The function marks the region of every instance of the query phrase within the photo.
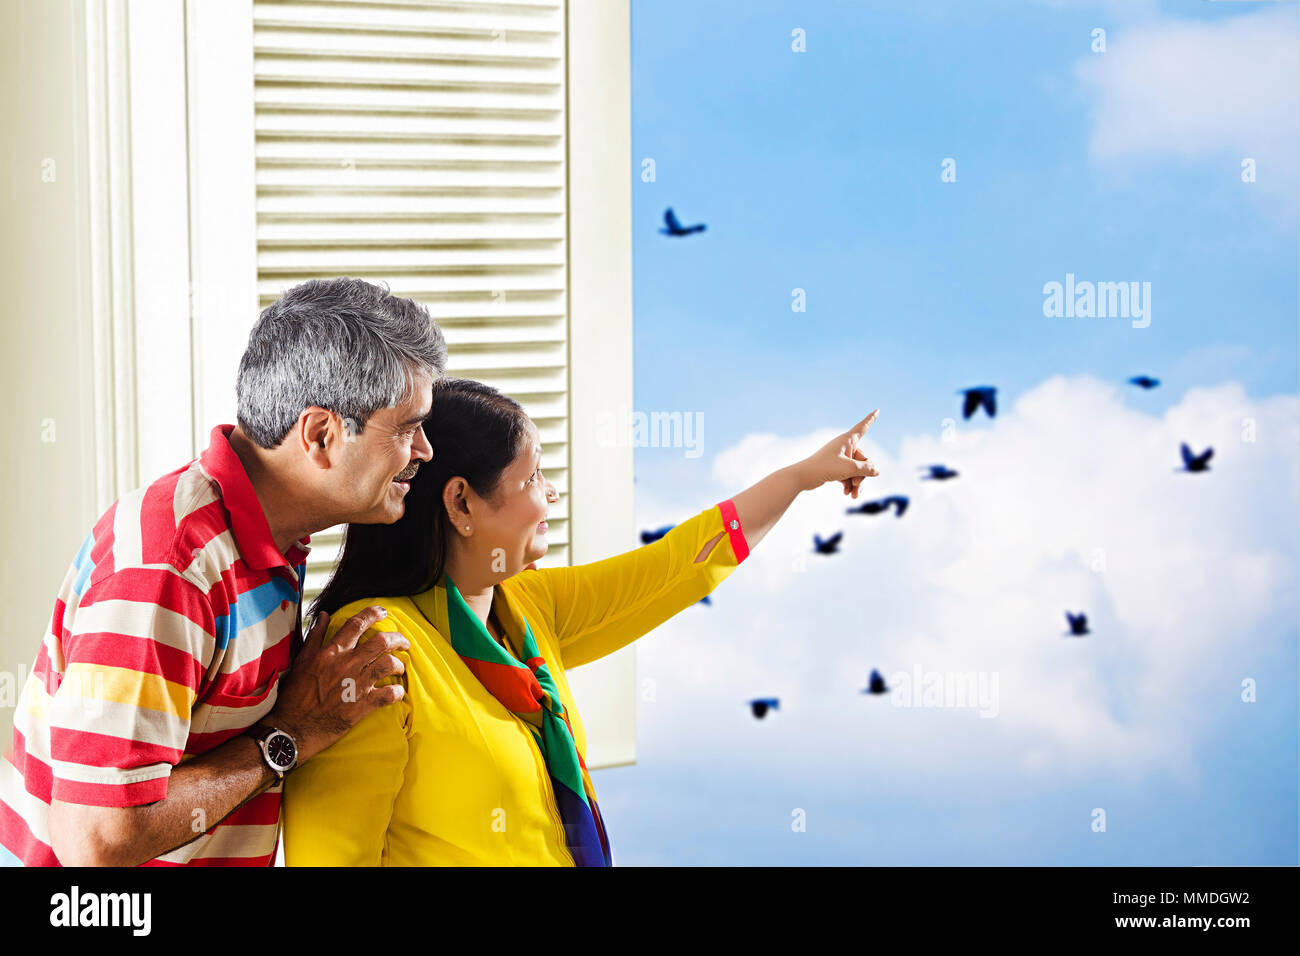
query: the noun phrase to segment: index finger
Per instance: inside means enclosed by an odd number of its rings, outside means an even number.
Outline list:
[[[380,606],[369,606],[351,617],[336,634],[335,642],[344,650],[350,650],[356,647],[361,636],[372,626],[387,616],[387,610]]]
[[[853,433],[860,435],[866,432],[878,417],[879,411],[878,408],[873,411],[854,427]]]

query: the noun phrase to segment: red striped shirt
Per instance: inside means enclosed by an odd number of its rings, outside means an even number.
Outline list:
[[[55,600],[50,624],[16,707],[12,743],[0,761],[0,864],[59,865],[50,845],[48,819],[50,800],[109,807],[137,806],[165,799],[171,768],[243,732],[274,707],[279,678],[289,665],[292,643],[300,632],[299,615],[309,536],[279,552],[249,479],[227,438],[235,426],[221,425],[212,430],[210,446],[194,461],[119,499],[97,522],[70,566]],[[145,865],[272,865],[279,837],[281,786],[276,784],[221,820],[206,820],[196,808],[192,827],[198,838]]]

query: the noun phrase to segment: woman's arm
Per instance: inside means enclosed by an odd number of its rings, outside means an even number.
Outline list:
[[[843,481],[846,493],[856,498],[861,479],[878,473],[857,447],[878,410],[806,459],[771,474],[749,488],[673,528],[658,541],[617,556],[584,565],[522,572],[511,581],[550,616],[566,668],[579,666],[616,651],[704,597],[727,577],[784,513],[799,491],[810,490],[828,481]]]

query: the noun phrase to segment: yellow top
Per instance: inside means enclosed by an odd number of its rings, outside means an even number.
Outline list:
[[[411,648],[397,653],[406,673],[380,683],[403,681],[405,696],[368,714],[340,740],[285,776],[283,796],[285,859],[287,866],[573,865],[543,758],[530,727],[490,695],[431,621],[438,619],[429,604],[437,588],[416,596],[358,600],[332,614],[325,640],[329,641],[352,615],[369,605],[382,605],[389,612],[373,629],[402,632]],[[520,572],[497,585],[493,607],[518,658],[525,617],[568,712],[578,752],[586,759],[586,735],[564,672],[619,650],[711,592],[749,553],[730,500],[705,510],[652,543],[623,554],[586,565]]]

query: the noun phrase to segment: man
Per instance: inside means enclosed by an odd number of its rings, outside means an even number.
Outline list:
[[[430,409],[433,382],[446,368],[446,342],[424,307],[357,278],[315,279],[292,288],[260,314],[238,369],[238,425],[218,425],[200,458],[119,499],[95,524],[63,581],[50,624],[15,712],[13,742],[0,763],[0,863],[16,865],[271,865],[278,846],[282,776],[338,739],[367,713],[401,698],[402,687],[374,685],[403,668],[391,651],[409,646],[401,634],[365,632],[381,615],[376,607],[353,619],[328,648],[320,647],[328,617],[322,616],[301,644],[301,599],[310,534],[343,522],[393,523],[403,515],[407,479],[432,453],[420,424]]]

